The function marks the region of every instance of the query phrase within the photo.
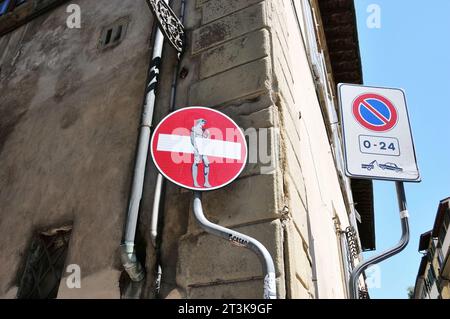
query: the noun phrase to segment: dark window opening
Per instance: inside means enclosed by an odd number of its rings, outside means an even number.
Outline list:
[[[108,31],[107,29],[106,37],[104,43],[105,46],[107,46],[110,42],[112,34],[112,31],[114,30],[110,29]]]
[[[123,27],[122,25],[119,25],[116,31],[116,34],[114,38],[114,42],[116,42],[120,40],[121,38]]]
[[[100,45],[103,50],[109,48],[114,47],[120,44],[124,38],[126,33],[129,21],[128,18],[121,18],[112,24],[104,28],[101,35],[100,40]]]
[[[441,227],[439,231],[438,243],[438,247],[441,248],[442,248],[444,243],[447,232],[447,228],[445,224],[445,222]]]
[[[28,254],[23,274],[21,280],[17,296],[18,299],[53,299],[57,298],[58,291],[61,279],[64,271],[65,261],[67,254],[71,231],[71,227],[65,227],[53,231],[36,234],[33,239]]]
[[[444,224],[446,228],[446,229],[450,228],[450,209],[447,209],[445,214],[444,217]]]
[[[443,254],[442,249],[440,249],[438,255],[438,261],[439,267],[441,270],[444,262],[444,258]]]
[[[427,256],[428,254],[428,259],[430,263],[432,263],[436,252],[436,244],[434,239],[432,239],[431,242],[430,248],[429,248],[428,252]]]
[[[429,267],[426,279],[426,282],[428,287],[428,291],[431,292],[433,286],[436,280],[436,276],[432,265],[429,266],[431,267]]]

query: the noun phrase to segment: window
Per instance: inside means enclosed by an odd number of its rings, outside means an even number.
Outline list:
[[[449,228],[450,224],[450,209],[447,209],[445,214],[444,217],[444,224],[447,230]]]
[[[443,247],[443,244],[448,230],[446,225],[445,222],[444,222],[441,227],[440,227],[438,236],[439,240],[439,246],[437,247]]]
[[[18,299],[53,299],[57,297],[60,282],[64,269],[65,263],[71,231],[71,227],[65,227],[48,232],[36,234],[31,244],[26,261],[24,270],[21,279],[17,296]]]
[[[432,263],[433,261],[436,250],[436,240],[433,238],[431,242],[431,244],[427,254],[429,262]]]
[[[442,251],[442,249],[439,249],[438,258],[439,267],[441,270],[444,262],[444,257]]]
[[[439,248],[442,248],[443,246],[446,235],[450,226],[450,209],[447,209],[444,215],[443,223],[442,224],[439,230],[438,237],[439,244],[438,245]]]
[[[128,26],[129,21],[128,18],[122,18],[117,21],[109,26],[105,27],[101,34],[100,41],[100,47],[103,49],[114,47],[121,43],[125,36]]]
[[[435,272],[434,271],[432,266],[431,264],[428,270],[426,281],[428,286],[430,292],[436,280]]]

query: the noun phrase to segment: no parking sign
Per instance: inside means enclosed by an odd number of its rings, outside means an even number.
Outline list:
[[[405,93],[399,89],[379,88],[348,84],[342,84],[338,86],[344,142],[346,173],[349,177],[398,181],[419,182],[420,178],[407,108]]]
[[[366,129],[377,132],[386,132],[394,128],[398,120],[398,113],[396,108],[391,101],[379,94],[368,93],[370,94],[363,94],[356,99],[353,103],[352,110],[356,120]]]

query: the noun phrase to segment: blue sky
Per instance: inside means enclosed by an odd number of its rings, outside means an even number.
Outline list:
[[[420,234],[432,228],[439,201],[450,196],[450,37],[450,0],[355,0],[357,13],[361,54],[363,63],[364,85],[371,85],[403,88],[407,92],[408,105],[419,164],[423,181],[419,184],[405,184],[411,218],[411,241],[406,250],[399,255],[380,264],[381,272],[381,288],[370,290],[371,298],[407,298],[407,288],[414,285],[421,255],[417,251]],[[394,182],[375,182],[375,208],[377,253],[390,247],[397,243],[401,234],[399,217],[396,199],[395,186]],[[367,21],[370,14],[366,10],[370,4],[377,4],[381,9],[381,29],[368,28]],[[366,257],[373,255],[369,252]]]

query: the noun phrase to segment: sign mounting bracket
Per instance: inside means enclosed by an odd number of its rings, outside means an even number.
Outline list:
[[[402,182],[396,182],[397,195],[400,214],[402,231],[402,235],[400,241],[397,245],[390,249],[380,254],[375,256],[360,264],[354,269],[351,275],[349,285],[350,294],[352,299],[359,299],[359,287],[358,289],[359,278],[362,273],[370,267],[398,254],[405,249],[408,244],[410,239],[409,220],[409,212],[408,214],[404,185]]]
[[[185,44],[185,29],[182,23],[177,16],[166,2],[161,0],[146,0],[151,10],[154,14],[157,20],[160,29],[173,48],[181,54],[184,50]]]
[[[265,274],[264,283],[264,299],[277,299],[276,286],[276,276],[274,262],[267,248],[254,238],[212,223],[204,215],[201,201],[203,192],[195,191],[194,196],[193,209],[195,218],[202,228],[207,232],[211,234],[222,238],[240,247],[246,248],[254,252],[259,258],[263,266],[263,270]]]

